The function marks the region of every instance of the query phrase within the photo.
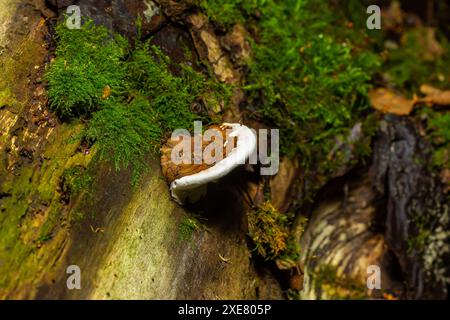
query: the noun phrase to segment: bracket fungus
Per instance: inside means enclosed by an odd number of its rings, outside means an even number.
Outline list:
[[[204,134],[194,134],[194,138],[185,130],[184,134],[172,135],[171,139],[162,147],[161,165],[163,174],[169,183],[172,197],[178,204],[185,204],[187,201],[194,202],[198,201],[206,192],[206,187],[208,183],[217,181],[228,174],[237,167],[244,164],[256,150],[257,140],[255,133],[247,126],[235,123],[225,123],[220,126],[212,126],[207,129]]]

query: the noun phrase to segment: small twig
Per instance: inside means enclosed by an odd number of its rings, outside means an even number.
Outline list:
[[[226,263],[230,263],[231,265],[231,262],[229,258],[228,259],[223,257],[219,252],[219,257],[222,261]]]
[[[99,233],[99,232],[103,233],[104,231],[104,229],[99,227],[98,227],[94,229],[95,228],[91,225],[90,224],[91,231],[95,233]]]

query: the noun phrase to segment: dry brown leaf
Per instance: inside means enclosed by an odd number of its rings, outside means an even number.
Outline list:
[[[450,90],[442,90],[435,88],[434,87],[430,85],[425,84],[420,87],[421,94],[422,93],[426,96],[420,101],[430,104],[439,105],[443,106],[450,105]]]
[[[378,88],[370,90],[369,95],[370,101],[373,108],[380,111],[385,113],[389,113],[399,115],[406,115],[410,114],[414,106],[417,101],[408,99],[401,95],[395,93],[388,89],[384,88]]]
[[[104,100],[108,98],[111,94],[111,89],[108,85],[104,87],[102,93],[102,97],[100,97]]]

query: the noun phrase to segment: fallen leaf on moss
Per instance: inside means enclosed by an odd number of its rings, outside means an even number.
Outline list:
[[[413,108],[417,101],[416,99],[412,100],[408,99],[403,96],[385,88],[378,88],[370,90],[369,95],[370,101],[373,108],[380,111],[385,113],[389,113],[399,115],[406,115],[410,114]]]
[[[442,90],[435,88],[434,87],[430,85],[425,84],[420,87],[421,94],[422,93],[426,96],[420,101],[422,101],[429,104],[439,105],[443,106],[450,105],[450,90]]]
[[[104,100],[108,98],[111,94],[111,88],[109,86],[105,86],[102,91],[102,97],[100,97]]]

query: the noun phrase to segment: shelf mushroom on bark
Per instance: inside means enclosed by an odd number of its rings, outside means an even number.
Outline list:
[[[192,163],[193,156],[192,152],[188,155],[179,154],[184,151],[179,151],[180,139],[171,138],[162,148],[161,164],[163,174],[169,183],[172,197],[178,204],[185,204],[187,201],[194,202],[198,201],[206,192],[206,187],[208,183],[217,181],[221,178],[227,175],[237,167],[244,164],[256,150],[257,140],[256,136],[252,130],[244,125],[236,123],[224,123],[220,126],[212,126],[208,129],[218,130],[215,139],[209,138],[201,137],[202,157],[206,148],[213,150],[210,156],[214,158],[214,150],[221,149],[223,155],[220,160],[214,163],[204,159],[200,162]],[[189,150],[195,149],[194,142],[196,138],[188,136],[190,146]],[[180,163],[176,161],[173,161],[174,157],[183,157],[189,161]]]

